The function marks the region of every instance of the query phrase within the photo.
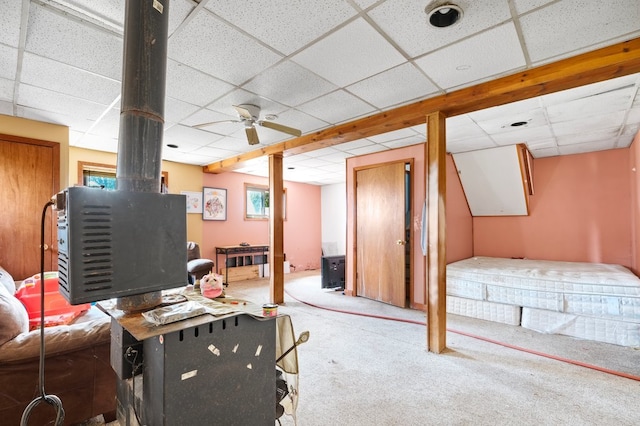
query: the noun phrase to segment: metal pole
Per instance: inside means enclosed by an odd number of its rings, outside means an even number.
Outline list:
[[[125,5],[123,65],[120,126],[117,159],[117,190],[136,192],[160,192],[161,178],[166,74],[169,0],[126,0]],[[161,301],[161,291],[118,298],[117,307],[125,312],[142,310],[159,305]]]

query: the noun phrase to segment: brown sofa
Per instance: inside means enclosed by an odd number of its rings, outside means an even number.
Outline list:
[[[60,397],[65,413],[65,425],[74,425],[101,414],[109,421],[115,419],[116,401],[116,376],[110,364],[110,317],[93,307],[70,324],[45,327],[45,345],[46,351],[44,377],[46,393]],[[13,309],[7,308],[6,303],[13,304],[11,290],[0,284],[1,335],[4,342],[0,341],[0,424],[19,425],[24,410],[30,402],[39,396],[39,368],[40,330],[27,331],[23,329],[14,337],[7,333],[10,313],[21,316],[19,305],[13,305]],[[35,407],[29,417],[29,425],[53,424],[55,409],[43,401]]]

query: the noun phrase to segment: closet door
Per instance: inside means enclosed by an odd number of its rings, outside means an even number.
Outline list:
[[[59,189],[59,143],[41,141],[12,136],[0,135],[0,200],[2,204],[2,220],[0,220],[0,265],[4,268],[18,281],[40,272],[40,258],[41,220],[43,207]],[[54,214],[49,207],[45,227],[45,271],[57,270],[56,232]]]

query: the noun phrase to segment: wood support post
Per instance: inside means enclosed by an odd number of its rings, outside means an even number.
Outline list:
[[[426,198],[427,266],[426,270],[427,296],[427,348],[430,352],[439,353],[443,352],[446,347],[446,266],[445,233],[446,172],[446,149],[445,116],[440,110],[427,115],[427,147],[425,151],[426,157]]]
[[[269,219],[270,241],[269,259],[270,273],[270,302],[280,304],[284,302],[284,261],[283,226],[284,218],[283,153],[277,153],[269,155]]]

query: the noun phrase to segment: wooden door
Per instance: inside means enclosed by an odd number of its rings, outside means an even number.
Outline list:
[[[42,212],[45,205],[59,189],[59,143],[40,141],[17,137],[0,135],[0,199],[2,203],[2,220],[0,220],[0,265],[10,273],[16,281],[32,276],[40,271],[40,249]],[[54,241],[55,235],[55,222],[52,218],[54,214],[49,207],[45,227],[45,243],[49,249],[45,251],[45,271],[57,270],[57,253]]]
[[[357,295],[402,307],[406,307],[405,238],[405,165],[403,161],[356,171],[356,273]]]

